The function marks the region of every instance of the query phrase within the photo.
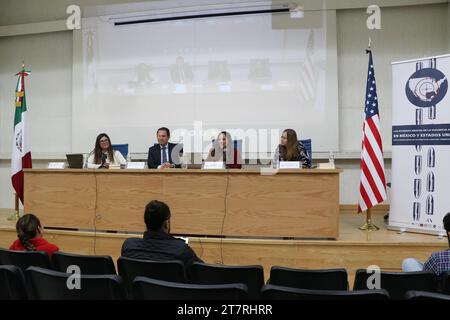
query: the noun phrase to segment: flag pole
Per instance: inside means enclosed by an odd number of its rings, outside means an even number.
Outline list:
[[[15,193],[15,210],[14,214],[9,217],[8,218],[9,221],[16,221],[20,218],[19,205],[19,197],[17,193]]]
[[[372,221],[372,208],[368,208],[366,211],[366,221],[363,225],[358,228],[361,230],[372,231],[376,231],[380,229],[380,228],[375,225]],[[369,52],[371,49],[371,43],[372,41],[370,37],[369,36],[366,52]]]
[[[366,210],[366,222],[360,227],[359,228],[360,230],[375,231],[379,230],[380,228],[375,225],[372,221],[372,208],[370,208]]]

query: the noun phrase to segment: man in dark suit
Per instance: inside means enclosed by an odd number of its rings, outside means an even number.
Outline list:
[[[179,146],[173,143],[169,143],[170,136],[170,132],[168,128],[162,127],[157,130],[157,137],[158,143],[153,146],[149,148],[148,155],[148,168],[154,169],[173,168],[181,168],[180,153],[182,153],[182,150],[178,150]]]

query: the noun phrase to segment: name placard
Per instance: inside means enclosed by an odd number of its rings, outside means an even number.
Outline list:
[[[146,163],[144,162],[129,162],[128,161],[126,169],[127,168],[128,169],[145,169],[145,167]]]
[[[318,169],[335,169],[335,165],[331,163],[319,163],[318,165]]]
[[[211,162],[207,161],[209,162],[205,162],[203,168],[204,169],[208,170],[209,169],[224,169],[224,163],[222,162]]]
[[[301,166],[299,161],[280,161],[279,166],[280,169],[300,169],[301,167]]]
[[[65,164],[66,166],[65,162],[50,162],[49,161],[47,169],[48,168],[49,169],[65,169]]]

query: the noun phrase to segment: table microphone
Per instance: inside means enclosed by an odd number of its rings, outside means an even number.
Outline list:
[[[106,158],[107,160],[107,155],[104,153],[102,153],[101,162],[101,164],[99,168],[105,168]]]

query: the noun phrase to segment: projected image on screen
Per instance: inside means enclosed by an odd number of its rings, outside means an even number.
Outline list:
[[[154,139],[154,130],[163,125],[172,128],[192,128],[194,120],[202,120],[204,128],[233,129],[266,129],[291,127],[299,131],[301,136],[315,139],[315,146],[327,150],[335,148],[336,142],[334,138],[325,139],[327,129],[330,137],[334,137],[337,130],[337,106],[326,102],[327,40],[324,13],[316,12],[313,26],[293,28],[289,14],[277,14],[278,25],[274,27],[272,14],[246,15],[145,23],[116,26],[110,17],[93,17],[84,19],[82,32],[83,68],[82,104],[77,111],[77,119],[91,127],[74,141],[74,146],[81,146],[91,142],[93,136],[102,129],[118,136],[138,152],[144,151]],[[280,28],[279,21],[289,21],[290,28]]]

